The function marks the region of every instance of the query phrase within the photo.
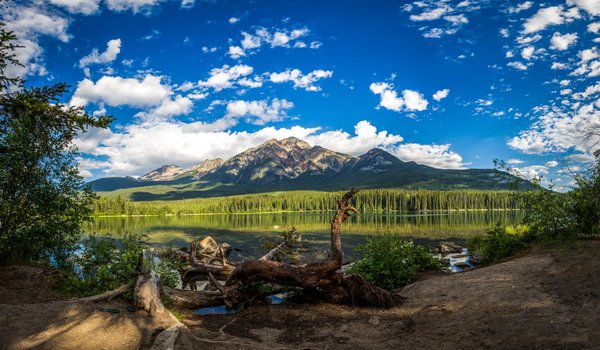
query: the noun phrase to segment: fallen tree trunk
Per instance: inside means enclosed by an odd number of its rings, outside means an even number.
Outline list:
[[[358,305],[381,306],[389,307],[397,304],[401,301],[400,297],[385,290],[370,284],[358,276],[346,276],[342,273],[337,271],[342,267],[341,224],[357,210],[349,204],[352,197],[359,191],[353,188],[338,201],[338,207],[331,223],[331,254],[329,260],[302,265],[296,265],[264,259],[244,261],[231,273],[224,286],[225,290],[224,300],[229,307],[233,307],[249,299],[248,291],[239,287],[250,282],[257,281],[263,281],[285,286],[301,287],[324,300],[329,300],[339,303]]]
[[[151,349],[156,350],[172,350],[181,329],[184,325],[164,306],[160,298],[162,293],[162,286],[158,277],[151,267],[149,272],[145,274],[140,274],[137,279],[134,291],[134,305],[138,308],[145,309],[157,323],[161,324],[164,328],[156,337]],[[146,254],[142,254],[140,270],[144,270],[146,259]],[[149,265],[152,266],[151,259]]]
[[[170,300],[175,305],[188,308],[208,307],[222,305],[224,304],[223,295],[220,291],[208,291],[200,292],[191,290],[173,289],[167,287],[163,287],[164,293]]]
[[[113,290],[97,295],[81,298],[72,300],[69,302],[95,302],[102,301],[106,300],[109,301],[125,292],[129,289],[129,285],[128,284],[124,284],[119,287]]]

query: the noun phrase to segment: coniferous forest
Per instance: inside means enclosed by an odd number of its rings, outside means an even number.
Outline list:
[[[342,192],[294,191],[234,196],[192,199],[169,201],[159,201],[139,202],[126,199],[119,196],[109,197],[101,197],[92,204],[95,215],[168,215],[222,213],[248,213],[294,211],[306,211],[317,212],[335,209]],[[411,212],[432,212],[466,210],[516,210],[525,209],[525,194],[506,191],[488,191],[458,190],[454,191],[383,189],[370,189],[358,192],[354,200],[354,205],[362,212],[374,213]]]

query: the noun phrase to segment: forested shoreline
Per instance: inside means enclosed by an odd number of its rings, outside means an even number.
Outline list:
[[[144,215],[179,215],[225,213],[254,213],[295,211],[306,212],[323,212],[335,208],[342,192],[290,191],[234,196],[165,201],[136,202],[117,196],[112,197],[102,196],[93,203],[93,211],[95,216],[104,216],[125,215],[129,216]],[[359,191],[355,197],[355,205],[361,212],[376,213],[392,213],[431,212],[470,210],[525,210],[525,193],[501,191],[455,190],[448,191],[434,190],[368,189]]]

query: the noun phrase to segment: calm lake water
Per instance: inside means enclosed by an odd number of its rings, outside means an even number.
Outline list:
[[[225,242],[238,249],[232,258],[247,258],[260,256],[265,252],[259,247],[262,240],[276,237],[288,227],[294,226],[304,239],[325,250],[330,243],[329,232],[329,221],[334,213],[271,213],[269,214],[225,214],[152,217],[107,217],[97,218],[85,227],[86,233],[110,234],[118,236],[126,232],[143,233],[147,235],[151,245],[156,246],[172,245],[177,248],[187,246],[192,239],[201,239],[208,235],[212,236],[218,242]],[[421,244],[433,244],[445,240],[463,242],[470,236],[482,233],[488,228],[496,224],[509,225],[521,223],[524,216],[524,212],[514,211],[479,211],[430,214],[405,214],[401,215],[379,214],[358,214],[353,216],[342,225],[342,244],[346,258],[352,258],[356,246],[364,243],[367,237],[382,234],[394,233],[412,239]]]

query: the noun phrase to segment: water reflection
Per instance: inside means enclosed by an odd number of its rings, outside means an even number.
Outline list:
[[[210,235],[220,242],[226,242],[243,251],[236,253],[245,257],[258,256],[264,252],[259,248],[261,239],[265,237],[275,237],[287,227],[294,226],[307,239],[325,249],[329,243],[329,223],[332,213],[278,213],[274,214],[223,214],[184,216],[142,217],[111,217],[97,218],[85,227],[86,232],[91,233],[120,235],[126,232],[146,233],[152,245],[172,245],[176,247],[186,246],[190,240]],[[345,254],[349,257],[353,256],[353,250],[355,246],[363,243],[368,236],[372,235],[390,233],[400,234],[421,243],[432,244],[441,240],[453,240],[464,241],[467,237],[484,232],[488,228],[498,223],[505,225],[520,223],[525,213],[518,211],[479,211],[477,212],[459,212],[423,215],[405,215],[359,214],[352,217],[343,226],[343,245]]]

